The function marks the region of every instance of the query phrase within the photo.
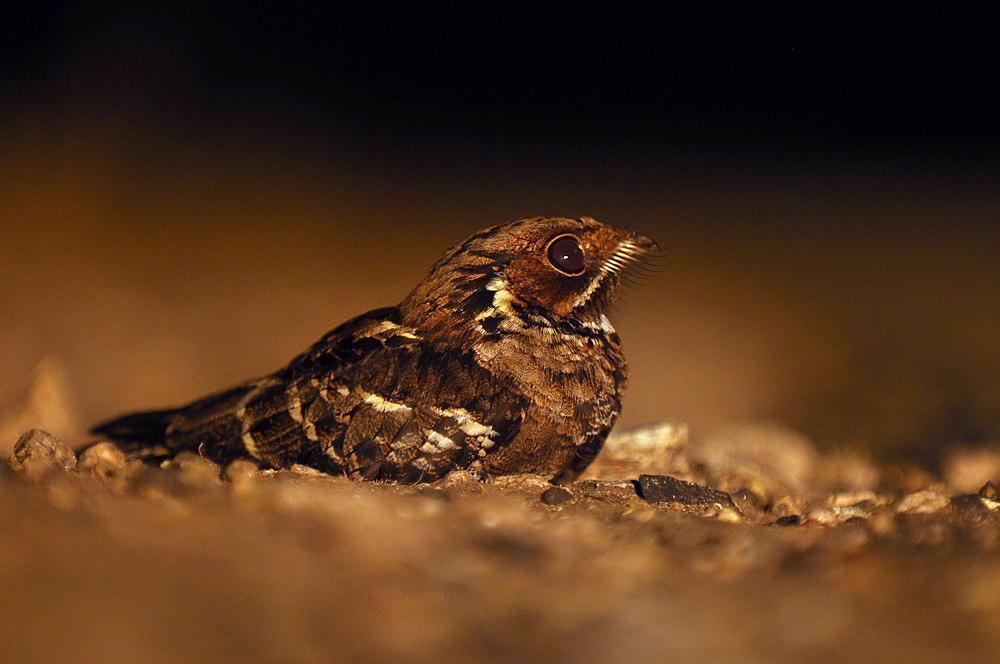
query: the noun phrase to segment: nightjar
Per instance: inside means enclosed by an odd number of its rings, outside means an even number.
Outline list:
[[[93,434],[114,441],[133,458],[158,459],[189,449],[220,463],[246,456],[274,469],[302,464],[351,478],[416,483],[437,480],[453,469],[465,469],[481,477],[531,472],[553,480],[572,480],[595,458],[619,413],[628,371],[618,337],[606,311],[625,272],[658,248],[654,241],[587,218],[530,218],[478,231],[450,249],[399,306],[373,310],[340,325],[279,371],[172,409],[135,413],[94,427]]]

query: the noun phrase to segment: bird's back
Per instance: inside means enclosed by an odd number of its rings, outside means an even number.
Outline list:
[[[344,393],[357,363],[382,348],[411,346],[417,339],[399,324],[399,311],[394,308],[382,308],[359,316],[334,329],[279,371],[199,399],[175,409],[134,413],[95,427],[91,433],[114,441],[133,457],[146,459],[170,456],[184,450],[194,450],[221,463],[240,457],[250,457],[275,467],[286,467],[295,463],[318,463],[322,466],[337,465],[338,461],[330,450],[336,437],[342,435],[354,400]]]
[[[364,314],[334,329],[281,370],[171,410],[136,413],[96,427],[93,433],[115,441],[133,457],[151,459],[166,457],[190,449],[222,464],[244,456],[279,469],[298,463],[360,479],[381,479],[414,482],[436,479],[453,468],[473,466],[490,449],[512,437],[523,419],[525,403],[491,378],[470,356],[434,352],[414,329],[403,325],[397,308],[384,308]]]

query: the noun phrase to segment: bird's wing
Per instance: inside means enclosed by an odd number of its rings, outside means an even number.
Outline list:
[[[132,414],[95,427],[94,434],[117,441],[130,455],[141,458],[171,455],[185,449],[195,450],[220,462],[248,455],[276,468],[311,461],[318,450],[322,453],[343,430],[352,403],[343,399],[344,385],[348,383],[353,366],[367,355],[386,346],[401,346],[415,343],[416,338],[399,325],[399,311],[394,308],[382,308],[359,316],[337,327],[277,372],[207,396],[175,409]]]
[[[295,463],[303,463],[333,472],[342,470],[341,442],[354,413],[367,397],[356,385],[355,376],[359,365],[383,355],[386,350],[399,351],[416,348],[420,338],[410,329],[401,325],[398,309],[383,308],[358,316],[328,333],[281,370],[258,381],[237,403],[232,415],[239,427],[239,441],[247,454],[275,467],[286,467]]]
[[[100,432],[120,443],[135,456],[172,454],[189,448],[221,462],[246,455],[278,469],[300,462],[329,472],[346,472],[350,477],[415,482],[433,480],[456,467],[476,470],[480,459],[515,437],[525,416],[526,405],[509,387],[497,383],[469,354],[437,352],[425,345],[417,331],[402,324],[397,308],[383,308],[364,314],[334,329],[277,372],[193,402],[175,410],[128,416],[102,426]]]
[[[506,386],[497,384],[475,361],[471,355],[452,352],[438,352],[422,343],[412,346],[386,346],[367,356],[355,366],[350,392],[343,398],[357,400],[343,436],[336,447],[345,473],[354,478],[394,480],[409,483],[431,481],[456,468],[479,470],[482,458],[514,438],[524,418],[526,405]]]

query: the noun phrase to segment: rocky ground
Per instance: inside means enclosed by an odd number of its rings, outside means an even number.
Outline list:
[[[775,424],[736,426],[691,440],[684,426],[666,425],[615,435],[585,480],[557,488],[534,476],[506,477],[485,484],[460,471],[433,485],[416,487],[358,484],[301,467],[273,473],[241,460],[224,469],[190,453],[156,468],[129,461],[109,442],[77,452],[40,429],[20,436],[0,474],[0,635],[5,661],[359,661],[649,661],[660,660],[799,661],[804,660],[997,661],[1000,656],[1000,499],[996,488],[998,453],[987,449],[955,451],[940,478],[916,466],[876,464],[861,455],[819,453],[808,440]]]

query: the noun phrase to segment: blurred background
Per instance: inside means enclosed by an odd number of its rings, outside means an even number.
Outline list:
[[[694,434],[736,420],[776,419],[798,428],[826,447],[846,446],[934,461],[946,446],[1000,440],[1000,322],[997,279],[1000,248],[1000,125],[995,98],[1000,64],[990,24],[978,16],[947,17],[814,2],[806,15],[754,4],[694,9],[540,8],[301,3],[174,3],[162,7],[39,1],[5,16],[0,35],[0,402],[16,394],[41,359],[57,358],[66,371],[81,425],[129,409],[168,405],[276,368],[326,331],[356,313],[399,301],[445,248],[475,229],[526,215],[587,215],[652,234],[665,249],[665,270],[627,293],[616,320],[634,373],[621,424],[627,427],[665,419],[687,421]]]

